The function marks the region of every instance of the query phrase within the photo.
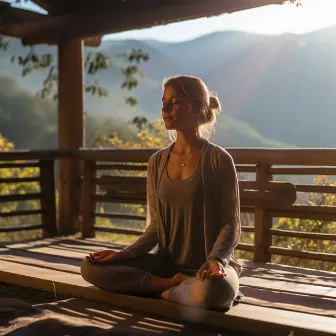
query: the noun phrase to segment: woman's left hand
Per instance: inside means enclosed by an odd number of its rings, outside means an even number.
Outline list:
[[[223,279],[226,275],[225,269],[224,265],[217,260],[218,259],[210,258],[208,261],[201,266],[196,275],[198,279],[204,280],[208,278],[213,279]]]

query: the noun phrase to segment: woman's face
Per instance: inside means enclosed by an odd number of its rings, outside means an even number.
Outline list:
[[[189,130],[196,129],[198,124],[197,121],[197,115],[193,111],[192,104],[186,100],[186,98],[173,88],[169,86],[166,86],[163,93],[162,104],[162,115],[165,125],[166,129],[170,130],[185,131]]]

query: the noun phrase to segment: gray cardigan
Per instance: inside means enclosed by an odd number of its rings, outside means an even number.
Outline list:
[[[207,258],[215,257],[222,261],[224,265],[230,265],[234,267],[239,275],[242,267],[234,257],[234,250],[238,243],[240,238],[241,229],[240,220],[240,206],[238,181],[233,159],[227,151],[220,147],[210,142],[206,142],[201,161],[201,167],[204,195],[204,215],[203,219],[205,246]],[[167,245],[158,194],[159,185],[166,162],[167,162],[172,145],[157,151],[150,159],[148,163],[147,188],[147,206],[146,229],[139,239],[125,249],[135,258],[142,256],[150,251],[158,245],[160,255],[165,255]]]

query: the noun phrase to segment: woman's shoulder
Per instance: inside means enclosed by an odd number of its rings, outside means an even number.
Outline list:
[[[220,146],[213,143],[209,142],[208,147],[208,151],[209,149],[211,159],[217,161],[230,163],[232,162],[233,164],[233,159],[231,155],[227,150]]]
[[[148,162],[148,166],[152,168],[153,167],[157,167],[159,166],[162,159],[164,157],[168,155],[169,151],[171,145],[168,146],[163,148],[157,151],[150,157]]]

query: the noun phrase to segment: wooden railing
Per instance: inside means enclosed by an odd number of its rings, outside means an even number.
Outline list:
[[[136,235],[140,235],[143,231],[128,228],[95,226],[96,218],[100,217],[118,220],[144,220],[146,216],[113,212],[101,213],[96,210],[96,204],[111,203],[145,204],[145,199],[140,192],[144,192],[145,178],[143,177],[132,182],[139,185],[131,187],[139,194],[126,194],[130,189],[129,180],[119,177],[121,171],[128,176],[130,171],[139,173],[144,172],[149,158],[155,151],[147,150],[87,150],[81,152],[84,163],[82,228],[84,237],[95,237],[95,231],[101,231]],[[273,228],[273,219],[282,217],[331,221],[336,221],[336,206],[300,204],[300,196],[296,204],[276,205],[266,201],[270,194],[262,198],[260,193],[253,198],[253,202],[247,205],[242,201],[241,212],[254,214],[254,226],[242,226],[242,232],[254,233],[254,244],[240,243],[237,249],[254,252],[254,260],[264,262],[270,262],[272,255],[286,256],[321,261],[336,262],[336,247],[332,253],[316,252],[290,249],[273,245],[273,238],[278,236],[329,241],[332,245],[336,238],[336,232],[328,233],[307,232],[277,229]],[[281,176],[290,175],[300,176],[315,175],[336,175],[336,150],[330,149],[311,149],[307,150],[295,149],[227,149],[235,161],[237,172],[248,177],[250,181],[240,180],[241,191],[253,188],[260,192],[263,186],[270,185]],[[336,194],[336,186],[326,185],[305,184],[301,183],[294,183],[297,195],[301,193],[331,193]],[[279,183],[278,191],[282,190],[286,184]],[[108,170],[113,177],[105,176]],[[241,192],[241,199],[245,198]],[[115,187],[119,182],[119,188]]]
[[[280,247],[273,243],[276,237],[290,237],[328,242],[329,246],[335,246],[336,232],[323,233],[273,228],[273,218],[294,218],[336,222],[336,205],[315,205],[304,203],[302,195],[309,193],[336,194],[336,185],[318,185],[302,180],[303,177],[321,175],[336,176],[336,149],[252,149],[238,148],[228,150],[234,159],[237,171],[240,176],[240,188],[242,192],[242,199],[252,199],[252,203],[242,201],[241,213],[254,215],[254,226],[242,226],[242,233],[254,234],[254,244],[241,243],[237,248],[253,253],[255,261],[270,262],[272,256],[284,256],[336,263],[336,248],[329,249],[329,253],[304,250],[294,250],[290,248]],[[28,223],[24,225],[0,227],[0,232],[8,232],[16,230],[29,230],[42,227],[45,236],[57,235],[54,177],[54,166],[57,159],[73,157],[82,160],[83,168],[81,210],[79,218],[83,237],[94,237],[96,232],[100,231],[136,235],[141,235],[141,226],[137,228],[117,225],[101,226],[96,224],[99,218],[113,219],[113,224],[128,221],[145,221],[145,214],[129,213],[122,211],[109,211],[101,212],[97,210],[97,205],[111,204],[146,204],[143,196],[148,158],[156,151],[152,149],[141,149],[137,150],[83,150],[67,153],[61,151],[17,152],[0,152],[0,169],[34,167],[38,168],[40,173],[36,176],[22,178],[14,177],[1,179],[0,183],[38,182],[41,190],[36,193],[0,196],[0,207],[7,202],[15,202],[36,199],[42,206],[38,209],[28,210],[22,209],[7,213],[0,210],[0,218],[41,214],[42,223],[32,226]],[[103,186],[111,185],[111,176],[116,176],[115,182],[119,183],[119,190],[123,191],[123,183],[130,180],[124,180],[119,177],[121,173],[125,176],[140,176],[138,191],[142,196],[120,194],[116,195],[109,194]],[[281,194],[281,190],[288,187],[288,183],[278,183],[280,178],[282,182],[288,181],[288,176],[300,177],[301,181],[290,180],[295,185],[297,202],[282,202],[281,196],[290,194]],[[266,190],[265,186],[281,186]]]
[[[17,225],[0,225],[0,233],[7,233],[19,231],[26,231],[42,229],[43,237],[51,237],[57,235],[55,188],[55,160],[62,154],[57,151],[38,151],[34,152],[28,151],[13,151],[11,152],[0,152],[0,176],[2,176],[1,171],[6,170],[11,177],[4,178],[0,178],[0,184],[18,185],[24,183],[28,189],[36,189],[27,193],[20,192],[15,194],[11,193],[4,194],[0,194],[0,219],[6,219],[10,222],[29,216],[28,221],[35,223],[25,223]],[[3,211],[7,204],[19,204],[14,211]],[[27,209],[27,203],[34,201],[38,203],[38,209]],[[33,176],[29,176],[21,177],[23,172],[30,168],[34,171]],[[37,188],[30,188],[31,183],[37,183]],[[34,220],[31,219],[34,215]]]

